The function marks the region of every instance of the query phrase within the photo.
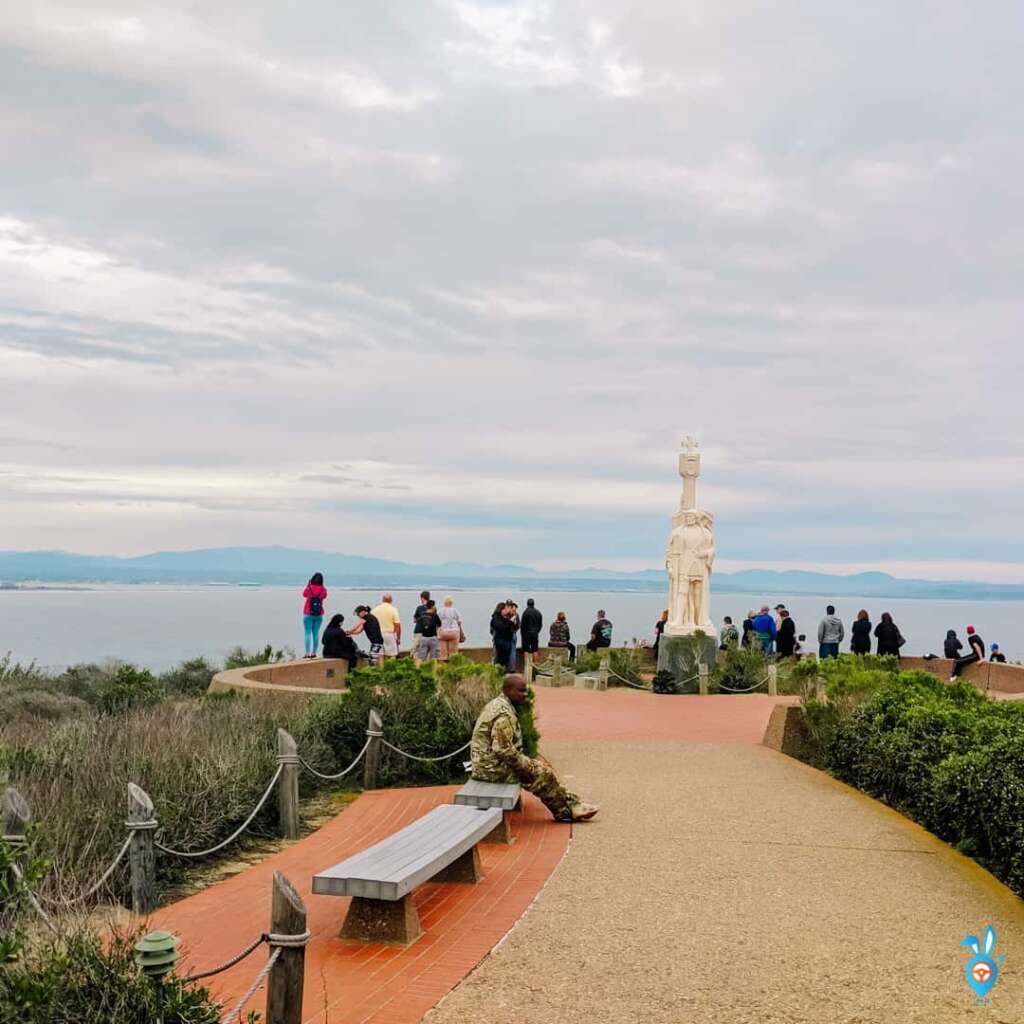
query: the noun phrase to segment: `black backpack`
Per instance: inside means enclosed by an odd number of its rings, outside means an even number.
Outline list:
[[[308,614],[312,616],[323,616],[323,599],[322,595],[315,594],[311,591],[309,599],[309,610]]]

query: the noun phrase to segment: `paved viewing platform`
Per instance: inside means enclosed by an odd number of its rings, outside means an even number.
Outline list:
[[[545,1024],[713,1021],[717,1024],[1019,1021],[1024,991],[1024,904],[992,876],[899,814],[761,743],[771,709],[794,698],[663,696],[627,691],[540,690],[537,695],[543,752],[559,767],[569,785],[603,808],[595,821],[573,828],[554,823],[532,797],[512,825],[518,841],[511,846],[481,846],[485,879],[479,886],[426,884],[416,894],[425,934],[406,949],[338,939],[346,900],[310,894],[314,872],[385,837],[439,803],[451,802],[454,786],[365,793],[329,825],[251,870],[160,912],[154,921],[182,935],[192,969],[226,958],[269,921],[270,872],[278,868],[293,880],[307,902],[312,941],[307,953],[304,1019],[311,1023]],[[962,938],[994,924],[1006,966],[988,1006],[979,1006],[964,980]],[[214,980],[213,991],[227,1003],[241,995],[253,975],[251,960]],[[262,1009],[260,992],[249,1007]]]

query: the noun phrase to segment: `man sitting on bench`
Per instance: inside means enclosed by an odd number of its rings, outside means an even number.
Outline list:
[[[471,741],[472,779],[495,783],[517,783],[539,798],[558,821],[587,821],[595,816],[599,807],[585,803],[562,786],[553,769],[545,760],[528,758],[523,752],[522,734],[516,710],[527,699],[527,682],[521,674],[509,674],[504,677],[503,693],[485,706],[475,725]]]

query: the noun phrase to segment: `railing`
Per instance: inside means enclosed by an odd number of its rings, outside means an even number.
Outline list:
[[[31,894],[31,903],[51,928],[53,923],[43,904],[59,909],[67,909],[85,903],[103,889],[119,866],[128,857],[132,910],[139,915],[149,914],[157,906],[156,853],[183,859],[202,859],[222,850],[246,832],[277,788],[279,821],[283,838],[298,840],[301,826],[299,804],[299,773],[303,768],[322,780],[337,781],[351,773],[359,764],[363,764],[363,789],[377,788],[382,748],[386,748],[407,759],[425,763],[448,761],[469,748],[469,742],[452,752],[432,758],[407,752],[385,738],[382,718],[376,710],[370,710],[365,743],[353,762],[342,771],[331,775],[319,772],[300,756],[295,739],[283,729],[277,731],[278,749],[276,770],[253,809],[241,824],[225,839],[206,850],[177,850],[160,838],[159,825],[152,799],[141,787],[130,781],[127,786],[128,810],[125,826],[128,834],[115,856],[96,881],[73,898],[55,898],[36,893]],[[24,846],[31,814],[28,804],[15,789],[8,787],[3,794],[3,839],[15,846]]]

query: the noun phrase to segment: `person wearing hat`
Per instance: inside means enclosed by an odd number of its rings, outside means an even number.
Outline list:
[[[1006,663],[1007,660],[1005,654],[1002,652],[998,643],[992,643],[989,658],[990,662],[999,663]]]
[[[950,681],[955,681],[966,666],[972,663],[984,661],[985,655],[985,644],[973,625],[967,625],[966,630],[970,654],[955,660]]]

